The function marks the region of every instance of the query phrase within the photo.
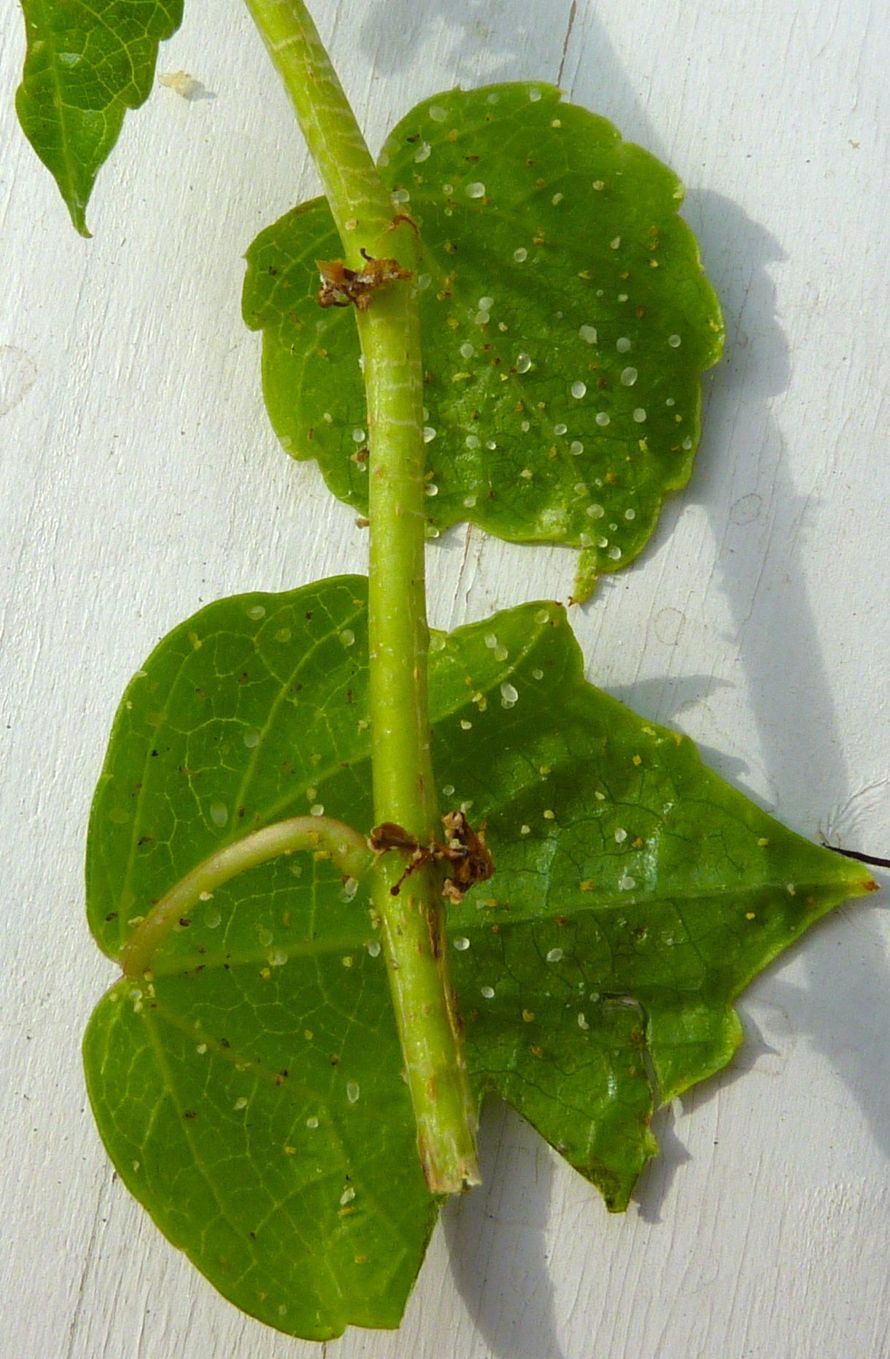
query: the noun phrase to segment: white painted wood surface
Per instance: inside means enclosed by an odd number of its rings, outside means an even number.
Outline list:
[[[258,40],[237,2],[203,0],[162,54],[160,72],[191,71],[209,95],[189,102],[163,87],[130,123],[92,202],[92,243],[73,235],[52,185],[15,129],[10,108],[23,50],[15,13],[3,21],[0,360],[2,455],[2,1047],[2,1354],[25,1359],[262,1359],[319,1354],[239,1316],[169,1247],[113,1178],[85,1107],[78,1048],[84,1021],[112,973],[90,942],[81,915],[83,825],[111,717],[126,679],[163,632],[207,600],[246,588],[277,589],[363,565],[364,539],[310,466],[290,464],[268,431],[258,391],[258,342],[239,321],[240,257],[254,234],[315,184]],[[728,358],[709,380],[706,434],[691,492],[673,502],[643,563],[607,583],[576,623],[593,679],[654,718],[671,721],[708,747],[715,767],[805,834],[829,833],[850,847],[890,853],[888,514],[888,21],[880,0],[702,0],[576,0],[317,0],[318,19],[374,146],[401,112],[439,87],[521,77],[551,78],[674,165],[690,189],[686,209],[727,312]],[[842,910],[754,986],[742,1003],[749,1039],[734,1068],[658,1120],[664,1153],[644,1177],[628,1215],[609,1219],[593,1192],[512,1115],[493,1109],[484,1136],[486,1187],[446,1212],[399,1334],[352,1332],[328,1350],[339,1359],[488,1359],[880,1359],[889,1354],[890,971],[885,897]],[[565,552],[511,547],[458,531],[430,551],[433,621],[450,626],[525,598],[567,594],[573,563]]]

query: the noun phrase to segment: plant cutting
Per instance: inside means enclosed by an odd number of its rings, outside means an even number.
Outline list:
[[[84,1044],[89,1092],[101,1134],[121,1176],[171,1240],[239,1307],[287,1333],[321,1339],[352,1325],[397,1326],[443,1197],[478,1182],[475,1121],[487,1091],[502,1095],[620,1210],[655,1146],[650,1124],[657,1106],[727,1064],[741,1036],[732,1001],[752,976],[833,905],[872,886],[862,869],[791,834],[705,769],[687,739],[634,715],[587,683],[563,607],[545,600],[444,635],[427,628],[424,580],[426,539],[465,519],[513,541],[558,541],[579,549],[576,600],[644,549],[666,494],[687,482],[699,434],[700,374],[719,357],[723,325],[669,170],[545,84],[518,84],[444,93],[408,112],[373,161],[304,6],[296,0],[248,0],[323,177],[326,198],[300,206],[263,232],[249,249],[244,318],[262,334],[264,391],[275,432],[293,457],[315,457],[331,490],[369,521],[369,578],[346,577],[213,603],[161,641],[124,694],[93,806],[88,853],[88,907],[92,932],[123,975],[97,1007]],[[31,2],[20,117],[84,232],[88,192],[125,113],[148,94],[158,43],[177,26],[180,6],[106,4],[100,26],[85,6]]]

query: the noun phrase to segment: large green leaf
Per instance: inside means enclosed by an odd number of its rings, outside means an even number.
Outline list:
[[[632,714],[583,680],[580,654],[560,606],[538,603],[434,639],[430,674],[434,751],[443,807],[464,806],[474,824],[485,818],[497,873],[450,913],[452,957],[476,1088],[499,1091],[620,1209],[655,1143],[648,1126],[655,1106],[726,1064],[741,1036],[731,1002],[750,977],[838,901],[868,889],[864,870],[791,834],[704,768],[689,740]],[[324,862],[294,855],[251,870],[198,905],[159,949],[146,981],[120,981],[99,1005],[85,1040],[90,1094],[102,1134],[121,1176],[165,1232],[238,1306],[287,1332],[312,1337],[338,1334],[347,1323],[395,1326],[422,1256],[436,1209],[422,1182],[382,957],[363,893],[352,894]],[[88,872],[90,924],[102,948],[116,957],[135,919],[207,854],[260,825],[314,808],[366,829],[371,823],[364,579],[343,577],[282,595],[255,595],[214,603],[166,637],[130,685],[122,703],[94,806]]]
[[[126,111],[142,104],[150,92],[159,43],[172,35],[181,24],[184,0],[66,0],[21,0],[26,23],[27,53],[16,105],[23,132],[54,177],[77,230],[87,236],[85,209],[97,174],[117,140]]]
[[[411,213],[421,229],[424,268],[418,280],[423,328],[429,476],[428,516],[436,530],[466,519],[505,539],[558,541],[585,549],[589,570],[614,571],[637,556],[652,532],[664,494],[688,481],[700,428],[700,373],[718,359],[723,331],[718,303],[701,270],[695,239],[677,214],[683,191],[675,175],[641,148],[622,141],[611,123],[564,102],[552,86],[517,84],[443,94],[418,106],[392,131],[380,163],[399,210]],[[319,310],[317,261],[341,253],[327,203],[318,199],[292,211],[258,237],[249,251],[243,310],[248,324],[263,331],[263,385],[272,422],[286,449],[297,458],[316,457],[331,491],[357,508],[366,508],[365,418],[355,325],[344,312]]]

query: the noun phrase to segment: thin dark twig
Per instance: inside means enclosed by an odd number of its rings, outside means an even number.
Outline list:
[[[890,859],[874,856],[864,853],[850,850],[823,842],[825,848],[849,858],[862,862],[869,865],[890,869]]]

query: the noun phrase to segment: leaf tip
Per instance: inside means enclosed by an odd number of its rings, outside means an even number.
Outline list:
[[[87,226],[84,208],[78,204],[68,203],[69,211],[73,226],[82,239],[92,240],[92,233]]]
[[[588,602],[594,591],[598,578],[597,551],[591,548],[584,548],[579,556],[575,579],[569,601],[569,605],[582,605]]]

